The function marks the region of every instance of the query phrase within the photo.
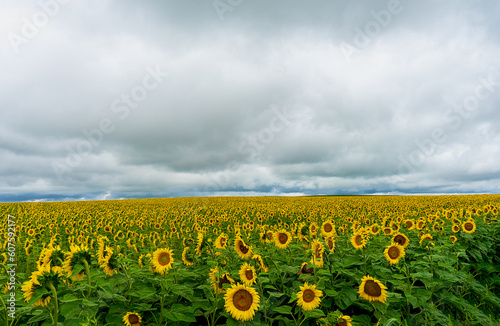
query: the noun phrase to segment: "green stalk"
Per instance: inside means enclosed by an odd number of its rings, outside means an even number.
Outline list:
[[[54,310],[53,311],[53,325],[56,326],[58,325],[58,314],[59,310],[58,303],[57,291],[51,281],[50,283],[49,281],[48,286],[52,293],[53,299]]]
[[[5,308],[5,317],[4,315],[5,321],[4,325],[7,326],[8,326],[8,316],[7,307],[2,298],[0,297],[1,302],[2,304]]]
[[[84,259],[82,260],[85,268],[85,272],[87,276],[87,281],[88,285],[87,296],[88,297],[90,298],[91,290],[91,280],[90,269],[87,261],[85,260],[87,259]]]

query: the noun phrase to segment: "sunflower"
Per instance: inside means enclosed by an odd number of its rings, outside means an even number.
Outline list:
[[[204,247],[206,246],[206,241],[204,241],[204,236],[202,232],[199,232],[197,238],[197,242],[196,253],[200,256],[202,255]]]
[[[336,235],[335,227],[332,221],[330,220],[328,220],[324,222],[321,227],[321,234],[325,237],[331,237],[335,235]]]
[[[260,298],[257,292],[251,287],[245,285],[239,284],[233,285],[228,290],[224,297],[225,302],[225,306],[226,312],[230,313],[233,318],[237,320],[246,321],[252,320],[254,318],[255,312],[259,307]]]
[[[389,227],[384,227],[382,230],[385,236],[386,235],[392,235],[394,231],[393,228]]]
[[[314,222],[310,224],[309,229],[309,235],[312,239],[316,239],[317,235],[318,225]]]
[[[376,279],[369,276],[364,276],[361,281],[363,281],[359,287],[359,293],[361,297],[367,300],[372,301],[378,301],[382,303],[386,301],[387,296],[385,290],[387,289],[381,282]]]
[[[139,326],[141,323],[142,318],[141,317],[138,313],[132,312],[127,312],[127,314],[123,317],[123,321],[126,326]]]
[[[457,240],[456,236],[452,236],[454,235],[450,236],[449,238],[452,242],[453,245]]]
[[[91,255],[88,247],[84,244],[79,246],[74,244],[70,244],[70,252],[66,253],[67,257],[63,263],[62,267],[66,273],[68,278],[72,276],[72,280],[77,281],[83,280],[84,274],[85,276],[85,271],[81,271],[81,272],[73,276],[73,268],[78,264],[84,264],[84,260],[89,266],[91,262]]]
[[[257,279],[255,268],[247,263],[245,262],[241,267],[239,271],[239,275],[241,280],[246,284],[244,285],[250,286],[254,283],[256,282],[256,277]]]
[[[104,269],[105,273],[110,276],[114,276],[113,275],[118,273],[117,266],[118,268],[117,256],[111,247],[107,247],[106,250],[107,254],[99,265],[100,265],[100,267]]]
[[[153,263],[155,271],[161,274],[161,275],[165,275],[165,274],[169,268],[170,269],[174,260],[173,257],[173,251],[167,248],[161,248],[156,250],[153,254],[151,261]]]
[[[417,221],[416,226],[417,230],[419,230],[419,231],[423,229],[426,223],[426,222],[425,218],[422,218]]]
[[[352,326],[351,321],[352,323],[352,319],[351,317],[347,315],[342,315],[344,316],[339,317],[335,326]]]
[[[471,219],[468,220],[462,224],[462,230],[467,233],[471,234],[475,232],[476,228],[476,226],[475,222]]]
[[[413,230],[415,227],[415,223],[414,219],[406,219],[404,222],[404,226],[409,230]]]
[[[310,262],[313,265],[317,266],[318,268],[322,268],[323,266],[323,254],[325,249],[323,245],[318,239],[314,240],[312,244],[311,243],[312,258]]]
[[[409,244],[409,240],[405,235],[401,233],[398,233],[393,236],[392,241],[397,243],[404,248],[406,248]]]
[[[420,244],[421,246],[424,241],[425,240],[429,241],[433,239],[431,235],[428,232],[427,234],[423,234],[420,238]]]
[[[457,224],[453,224],[452,229],[452,230],[454,233],[458,233],[460,230],[460,226]]]
[[[361,233],[359,232],[355,232],[351,238],[351,243],[355,249],[359,249],[363,248],[366,245],[367,241],[365,236]]]
[[[398,263],[400,258],[404,257],[405,255],[404,247],[396,242],[394,242],[390,244],[392,245],[387,246],[385,250],[384,251],[384,255],[387,260],[390,264],[396,264]]]
[[[239,256],[239,257],[243,259],[247,259],[252,256],[252,248],[251,246],[247,246],[241,237],[237,236],[236,240],[235,238],[234,246],[235,250]]]
[[[308,263],[307,262],[303,262],[305,263],[302,263],[300,269],[298,273],[300,275],[309,274],[313,275],[314,273],[314,269],[313,267],[307,268]]]
[[[332,253],[334,252],[335,248],[335,241],[333,237],[327,237],[326,239],[325,237],[325,242],[327,246],[329,251]]]
[[[372,235],[376,235],[380,232],[380,228],[379,224],[375,223],[370,226],[370,230],[369,230]]]
[[[259,266],[259,268],[262,272],[266,273],[270,270],[269,269],[265,264],[261,255],[257,254],[254,254],[252,257],[252,259],[256,260]]]
[[[51,267],[50,264],[39,266],[38,270],[32,273],[29,280],[24,283],[21,289],[24,293],[25,302],[29,302],[32,298],[36,291],[41,288],[46,288],[47,290],[50,283],[56,290],[60,282],[64,281],[64,275],[63,270],[60,266]],[[34,306],[45,306],[49,303],[51,298],[49,293],[43,295],[38,301],[34,303]]]
[[[219,271],[217,267],[216,267],[210,270],[209,277],[211,279],[211,283],[214,289],[214,292],[219,293],[225,293],[226,291],[223,286],[225,284],[233,284],[234,280],[230,277],[228,273],[225,273],[221,276],[219,276]]]
[[[281,249],[286,249],[291,241],[293,239],[292,238],[291,234],[287,231],[283,229],[274,233],[273,237],[276,248],[277,247]]]
[[[297,303],[303,310],[308,311],[316,308],[320,305],[321,299],[320,299],[323,294],[321,290],[317,290],[315,285],[310,285],[306,282],[304,286],[300,286],[300,291],[296,295],[298,300]]]
[[[228,237],[226,233],[221,233],[217,238],[215,241],[215,247],[218,249],[225,249],[227,246]]]
[[[188,246],[184,247],[182,255],[182,260],[185,266],[191,266],[195,264],[190,260],[188,258],[188,253],[190,249],[190,247],[186,247]]]

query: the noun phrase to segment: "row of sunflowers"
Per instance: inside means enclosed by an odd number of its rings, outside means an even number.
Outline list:
[[[500,195],[464,196],[276,197],[243,197],[185,198],[51,203],[0,203],[1,217],[7,227],[9,218],[15,218],[15,229],[3,233],[1,282],[4,286],[0,316],[7,325],[352,325],[494,325],[500,323],[500,259],[497,254],[500,246],[499,223]],[[16,248],[15,257],[16,271],[14,284],[8,271],[13,256],[9,244],[14,235]],[[9,307],[9,299],[15,297],[15,315]]]

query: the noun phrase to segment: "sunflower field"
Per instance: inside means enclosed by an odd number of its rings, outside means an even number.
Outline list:
[[[0,325],[283,325],[394,325],[500,325],[500,195],[441,196],[325,196],[303,197],[215,197],[0,204],[0,217],[4,226],[0,243]]]

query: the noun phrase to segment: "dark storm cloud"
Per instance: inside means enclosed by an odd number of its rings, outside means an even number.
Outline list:
[[[432,193],[499,192],[500,120],[497,112],[500,100],[498,3],[494,1],[441,3],[426,1],[307,2],[297,1],[194,1],[161,2],[44,0],[30,3],[6,2],[0,10],[1,49],[0,146],[0,200],[42,200],[95,199],[219,194]]]

